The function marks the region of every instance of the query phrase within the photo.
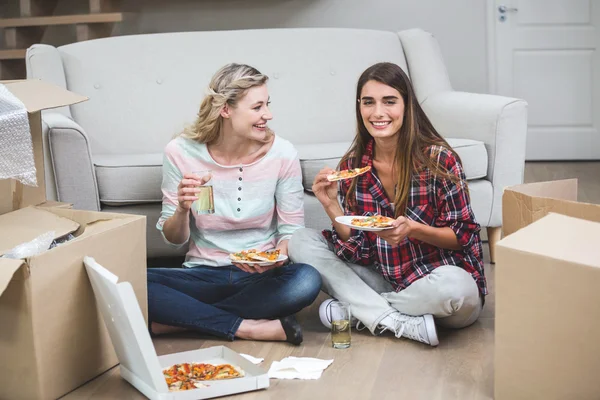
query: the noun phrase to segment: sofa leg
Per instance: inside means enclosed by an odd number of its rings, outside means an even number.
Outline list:
[[[487,231],[489,250],[491,263],[494,264],[495,262],[495,250],[496,244],[501,238],[501,231],[502,233],[501,227],[487,227]]]

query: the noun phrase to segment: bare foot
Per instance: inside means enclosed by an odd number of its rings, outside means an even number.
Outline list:
[[[188,331],[189,329],[181,327],[177,327],[173,326],[160,324],[158,323],[152,322],[151,325],[151,330],[152,334],[161,334],[174,333]]]
[[[286,334],[279,320],[243,320],[235,334],[238,337],[242,339],[272,341],[286,341]]]

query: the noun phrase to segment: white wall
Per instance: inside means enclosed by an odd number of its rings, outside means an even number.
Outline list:
[[[220,30],[253,28],[308,27],[343,27],[377,29],[395,31],[417,27],[432,32],[439,40],[453,86],[457,90],[488,93],[486,51],[486,26],[485,1],[481,0],[197,0],[125,0],[124,8],[139,12],[137,19],[126,23],[119,29],[123,34],[196,30]],[[268,42],[256,45],[268,46]]]

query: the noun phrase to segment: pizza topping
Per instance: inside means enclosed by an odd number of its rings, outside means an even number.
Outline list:
[[[350,223],[355,226],[361,227],[378,228],[384,228],[391,227],[394,220],[395,219],[379,215],[370,216],[359,218],[353,218]]]
[[[371,166],[365,166],[367,167],[336,171],[326,177],[330,181],[336,181],[346,179],[350,179],[363,174],[371,170]]]
[[[244,371],[238,367],[227,364],[216,365],[201,363],[185,363],[181,364],[176,364],[162,371],[170,391],[192,390],[198,388],[207,387],[209,386],[199,381],[228,379],[242,377],[245,375]]]
[[[230,254],[230,259],[237,262],[258,262],[272,262],[276,261],[279,257],[280,253],[280,249],[276,249],[265,251],[258,251],[254,249],[245,250],[235,253]]]

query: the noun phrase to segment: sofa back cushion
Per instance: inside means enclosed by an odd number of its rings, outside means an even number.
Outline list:
[[[340,142],[352,140],[355,130],[355,94],[357,79],[365,69],[376,62],[387,61],[396,63],[407,71],[403,50],[397,34],[391,32],[351,29],[325,28],[280,29],[152,34],[114,37],[71,44],[58,48],[64,67],[68,89],[89,97],[90,101],[71,107],[72,116],[88,133],[93,154],[144,154],[162,152],[171,137],[193,121],[212,75],[223,65],[232,62],[249,64],[270,77],[269,88],[274,118],[270,125],[278,134],[295,144]]]

